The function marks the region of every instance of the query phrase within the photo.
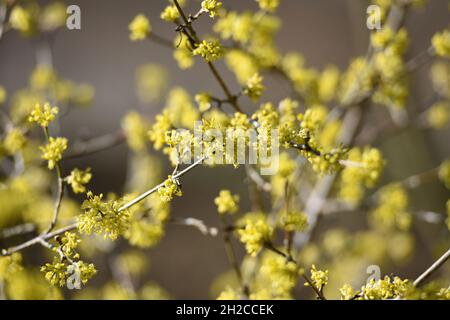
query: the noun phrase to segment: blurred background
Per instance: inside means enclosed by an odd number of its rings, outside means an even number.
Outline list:
[[[137,110],[151,119],[163,108],[164,101],[150,105],[140,104],[136,92],[136,71],[139,66],[149,63],[161,63],[168,71],[170,86],[182,86],[192,94],[204,91],[221,94],[206,65],[199,63],[190,70],[180,72],[169,50],[149,41],[133,43],[128,38],[128,24],[137,13],[143,13],[150,19],[154,31],[160,35],[172,39],[175,34],[173,26],[162,21],[158,16],[168,2],[163,0],[123,0],[119,1],[99,0],[74,0],[69,3],[81,7],[81,30],[59,30],[52,42],[52,57],[55,68],[62,77],[76,81],[89,83],[96,89],[92,108],[73,110],[62,119],[60,125],[62,134],[72,141],[84,135],[97,136],[114,132],[119,128],[122,117],[130,110]],[[282,52],[297,51],[303,54],[309,66],[320,69],[333,63],[343,71],[353,57],[364,55],[368,46],[369,32],[366,27],[366,10],[368,2],[359,0],[284,0],[281,4],[278,14],[283,24],[276,40]],[[151,265],[146,277],[157,282],[175,298],[192,299],[211,297],[210,284],[219,274],[230,269],[221,238],[206,238],[196,230],[182,226],[168,225],[164,239],[156,248],[146,251]],[[209,169],[201,168],[183,178],[184,196],[173,202],[172,217],[194,217],[204,220],[208,225],[218,226],[219,222],[213,200],[221,189],[227,188],[241,195],[243,211],[249,208],[245,175],[242,169]],[[439,133],[407,131],[387,139],[378,145],[385,153],[389,164],[383,180],[396,180],[438,166],[442,159],[450,157],[450,130]],[[27,85],[30,73],[36,65],[38,43],[34,38],[26,39],[14,32],[8,32],[0,42],[0,83],[11,93]],[[124,144],[103,152],[65,162],[66,168],[91,166],[94,177],[91,189],[97,193],[122,192],[128,166],[128,152]],[[427,7],[410,13],[406,23],[412,42],[408,56],[412,57],[429,47],[431,35],[449,26],[448,0],[430,0]],[[433,228],[422,227],[415,231],[419,239],[415,255],[407,266],[394,266],[392,270],[381,270],[385,273],[396,272],[405,277],[414,277],[426,268],[434,256],[425,239],[433,236]],[[414,192],[414,206],[444,213],[444,204],[449,194],[439,183],[433,183]],[[432,91],[428,75],[428,67],[417,70],[412,84],[410,104],[412,108],[425,109]],[[357,215],[349,215],[332,219],[321,225],[320,231],[335,226],[350,226],[350,230],[364,225],[364,219]],[[267,80],[268,93],[263,100],[279,101],[289,92],[282,80],[273,77]],[[239,11],[246,9],[256,10],[257,4],[252,0],[225,0],[226,5]],[[94,286],[109,276],[109,269],[96,260],[99,275],[92,281]],[[210,19],[200,19],[198,30],[205,33],[210,32]],[[232,75],[224,70],[225,77],[229,83],[236,83]],[[239,255],[243,254],[242,245],[236,245]]]

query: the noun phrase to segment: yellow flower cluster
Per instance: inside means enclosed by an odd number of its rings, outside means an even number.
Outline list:
[[[262,94],[265,88],[263,84],[263,78],[260,74],[256,73],[252,77],[248,79],[247,83],[243,91],[243,93],[253,100],[258,101]]]
[[[164,111],[168,113],[170,121],[175,128],[182,128],[193,129],[195,123],[199,118],[199,113],[189,93],[184,89],[180,87],[175,87],[169,92]]]
[[[45,32],[51,32],[66,25],[67,16],[66,12],[67,8],[65,4],[60,2],[51,2],[44,6],[39,5],[37,2],[31,1],[12,6],[9,23],[12,29],[19,31],[22,35],[27,36],[35,35],[38,31]]]
[[[408,210],[409,200],[408,194],[400,184],[391,184],[380,190],[380,194],[378,196],[378,207],[373,210],[370,215],[370,222],[377,228],[384,230],[392,230],[396,228],[402,230],[409,230],[412,220],[412,216]]]
[[[156,193],[148,198],[143,205],[138,205],[130,209],[130,219],[129,226],[124,235],[131,245],[141,248],[149,248],[155,246],[160,241],[164,234],[164,226],[169,214],[169,205],[161,201]]]
[[[33,33],[35,26],[35,20],[34,22],[31,10],[22,6],[18,5],[13,8],[11,12],[9,22],[12,28],[19,31],[25,35],[30,35]]]
[[[218,212],[221,214],[227,214],[225,213],[233,214],[237,212],[239,208],[238,205],[239,200],[239,196],[237,195],[232,195],[230,191],[228,190],[221,190],[219,196],[215,198],[215,200],[214,201],[218,208]]]
[[[118,267],[123,273],[127,273],[133,276],[138,276],[144,274],[149,265],[148,259],[144,253],[140,251],[134,250],[132,251],[127,251],[119,255],[117,259],[117,263]]]
[[[405,68],[404,58],[403,57],[409,42],[407,31],[404,29],[400,29],[397,33],[386,36],[386,41],[381,41],[383,50],[375,54],[374,59],[374,71],[381,77],[379,87],[376,91],[373,98],[374,101],[388,107],[403,108],[406,103],[408,93],[407,82],[404,76]],[[383,29],[388,33],[387,29]]]
[[[201,4],[201,6],[202,10],[208,13],[211,18],[214,18],[219,12],[222,6],[222,2],[215,0],[203,0]]]
[[[68,145],[68,139],[60,137],[55,138],[53,137],[49,137],[47,145],[39,147],[42,152],[42,158],[48,161],[48,167],[51,171],[62,158],[63,152],[67,149]]]
[[[151,142],[153,142],[153,145],[156,150],[159,150],[165,145],[166,133],[168,131],[172,128],[172,123],[170,119],[169,113],[166,111],[161,114],[157,115],[155,119],[155,122],[150,130],[149,129],[148,135]]]
[[[22,130],[18,128],[13,128],[7,132],[6,136],[2,142],[1,143],[0,148],[4,150],[8,155],[13,155],[17,153],[18,151],[22,150],[27,142],[27,140]]]
[[[81,208],[84,212],[77,217],[78,221],[78,229],[80,233],[89,234],[95,233],[96,234],[103,234],[105,238],[110,238],[111,240],[115,240],[127,230],[129,223],[129,214],[128,210],[118,210],[122,204],[121,201],[114,200],[110,200],[106,202],[102,202],[103,195],[96,196],[90,191],[88,191],[87,198],[82,204]]]
[[[40,104],[36,104],[33,110],[32,110],[28,119],[29,122],[34,122],[45,128],[48,127],[49,123],[53,121],[55,117],[58,113],[58,108],[56,107],[51,107],[49,103],[45,103],[43,107],[40,106]]]
[[[164,186],[158,189],[158,193],[162,202],[166,203],[171,201],[174,197],[174,196],[178,196],[178,197],[182,196],[182,192],[180,187],[179,182],[172,178],[172,176],[168,176],[164,183]]]
[[[342,172],[340,186],[339,195],[343,200],[352,204],[357,204],[362,198],[364,194],[364,187],[369,188],[373,188],[378,181],[380,177],[385,164],[385,162],[380,151],[374,148],[366,148],[362,150],[359,148],[352,148],[348,154],[347,165]]]
[[[14,276],[16,273],[22,269],[21,263],[22,261],[22,257],[20,253],[15,253],[9,256],[4,256],[0,257],[0,281],[4,281],[9,279],[9,278]]]
[[[269,241],[273,231],[271,227],[267,224],[266,217],[261,213],[256,213],[254,214],[249,214],[247,215],[239,221],[238,225],[243,225],[242,229],[238,229],[238,234],[240,238],[240,241],[244,243],[246,247],[247,253],[252,256],[256,256],[261,250],[265,244],[265,243]]]
[[[205,40],[198,44],[198,45],[192,52],[193,55],[199,55],[204,58],[206,62],[213,62],[223,56],[223,49],[219,41],[215,40],[211,40],[209,41]]]
[[[256,277],[251,298],[256,299],[262,298],[261,294],[268,295],[268,299],[291,299],[292,297],[291,292],[297,283],[298,275],[298,268],[294,262],[287,262],[285,258],[270,251],[265,251],[261,258],[261,264],[259,272]]]
[[[436,34],[432,39],[432,43],[435,50],[438,55],[444,57],[450,58],[450,30],[445,30],[441,32]]]
[[[133,111],[128,113],[122,120],[122,127],[125,133],[127,140],[128,145],[132,151],[139,152],[145,150],[147,143],[147,133],[150,126],[148,122],[138,113]]]
[[[165,7],[160,16],[161,19],[167,22],[173,22],[178,19],[180,15],[178,10],[175,5],[169,5]]]
[[[375,32],[371,35],[371,41],[372,45],[376,48],[386,48],[393,40],[395,36],[395,33],[389,26]]]
[[[240,50],[236,49],[231,49],[226,52],[225,58],[225,62],[227,66],[236,76],[237,80],[240,84],[245,85],[248,79],[258,72],[258,68],[256,63],[252,57],[248,54]]]
[[[239,300],[241,296],[236,290],[230,287],[226,287],[225,290],[222,291],[217,298],[217,300]]]
[[[364,57],[360,57],[353,59],[347,69],[342,76],[339,91],[338,97],[340,102],[344,105],[348,105],[355,97],[362,96],[366,94],[374,87],[376,74],[375,73],[373,67],[369,65]]]
[[[256,0],[258,3],[261,9],[270,12],[275,12],[277,9],[280,3],[280,0]]]
[[[40,13],[40,17],[39,26],[42,31],[47,31],[47,32],[55,30],[58,28],[66,25],[67,17],[67,8],[65,4],[61,2],[56,2],[52,3],[43,8],[43,9]]]
[[[140,101],[144,103],[152,103],[159,102],[161,98],[166,92],[169,77],[167,69],[162,65],[150,63],[151,64],[144,64],[140,66],[136,69],[135,75],[136,87],[136,92]]]
[[[293,211],[289,211],[288,213],[284,212],[281,214],[280,221],[281,219],[280,224],[283,229],[290,232],[296,231],[300,232],[305,230],[307,228],[308,224],[308,219],[306,215],[302,212]]]
[[[7,94],[6,89],[2,86],[0,84],[0,105],[4,103],[5,103],[5,102],[7,98]]]
[[[151,31],[151,25],[148,19],[145,15],[141,14],[139,14],[129,23],[130,39],[133,41],[138,41],[143,40],[147,38]]]
[[[280,27],[280,22],[278,18],[268,15],[262,15],[257,13],[245,12],[241,14],[234,11],[230,11],[220,17],[214,27],[214,32],[219,33],[222,40],[232,39],[244,46],[251,56],[250,60],[254,59],[260,66],[268,67],[273,66],[279,62],[279,54],[274,42],[274,36]],[[239,66],[239,61],[235,58],[243,58],[248,61],[249,57],[246,53],[245,54],[233,55],[233,65]],[[240,78],[244,82],[258,70],[253,70],[246,77]],[[236,73],[242,75],[241,70]],[[247,65],[245,70],[249,70]],[[233,51],[236,53],[240,51]]]
[[[407,279],[403,280],[398,277],[391,278],[385,275],[385,278],[380,280],[371,279],[369,283],[362,287],[359,299],[366,300],[382,300],[393,299],[401,297],[407,293],[410,289],[411,285]]]
[[[328,275],[329,271],[328,270],[322,271],[324,270],[318,270],[315,265],[312,265],[310,270],[311,276],[311,280],[315,287],[316,287],[320,290],[325,286],[327,285],[328,281]],[[306,286],[310,285],[307,283],[305,283],[305,287]]]
[[[211,108],[212,104],[212,99],[210,95],[206,93],[200,93],[195,96],[195,99],[198,105],[199,109],[199,111],[203,113],[204,112],[208,111]]]
[[[336,91],[337,91],[340,79],[340,73],[337,67],[331,65],[326,67],[321,74],[318,80],[318,97],[320,101],[326,103],[332,101],[336,95]]]
[[[66,181],[72,188],[73,192],[77,194],[79,193],[83,193],[87,190],[86,189],[85,185],[89,183],[92,177],[91,171],[90,167],[85,170],[81,170],[74,168],[76,169],[73,169],[68,177],[66,177]]]
[[[60,257],[54,257],[52,263],[47,263],[41,267],[41,272],[45,273],[45,277],[51,285],[58,286],[65,286],[69,277],[73,275],[74,279],[74,283],[71,285],[86,284],[97,272],[93,264],[88,264],[78,259],[81,257],[76,251],[77,248],[81,241],[77,234],[66,231],[59,241],[61,244],[53,249]],[[75,283],[80,280],[80,283]]]
[[[438,61],[433,64],[430,69],[430,76],[432,84],[434,91],[447,100],[450,100],[450,64],[443,62]]]
[[[450,160],[446,160],[448,161],[445,161],[440,165],[438,174],[439,178],[445,185],[449,190],[450,188]]]
[[[79,275],[81,284],[86,284],[97,272],[93,264],[88,264],[82,261],[78,261],[68,265],[66,263],[62,262],[55,258],[52,263],[47,263],[41,267],[41,272],[45,273],[45,277],[51,285],[63,287],[67,283],[68,277],[74,274]]]
[[[427,112],[427,119],[432,128],[437,129],[442,129],[449,123],[450,119],[450,106],[449,102],[444,101],[434,104]]]

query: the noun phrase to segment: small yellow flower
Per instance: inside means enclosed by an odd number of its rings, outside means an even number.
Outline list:
[[[43,153],[42,157],[43,159],[48,161],[48,167],[50,170],[54,168],[58,162],[62,159],[62,155],[65,150],[67,149],[68,145],[68,141],[66,138],[62,138],[60,137],[56,138],[50,137],[49,140],[48,144],[44,146],[41,146],[40,149]]]
[[[437,34],[436,33],[432,39],[432,43],[437,55],[444,57],[450,58],[450,30],[445,30]]]
[[[24,35],[28,35],[32,32],[33,28],[33,21],[30,11],[19,5],[16,5],[12,10],[10,16],[9,22],[12,28],[19,31]]]
[[[195,96],[195,99],[199,107],[199,111],[201,112],[205,112],[209,110],[211,108],[212,104],[212,99],[210,95],[205,93],[200,93]]]
[[[352,286],[348,284],[344,284],[339,290],[341,295],[341,299],[344,300],[350,300],[354,298],[356,294],[356,293]]]
[[[168,176],[168,179],[164,182],[164,186],[158,189],[158,192],[160,196],[161,201],[165,203],[170,202],[173,198],[175,196],[182,196],[182,194],[179,183],[173,179],[172,176]]]
[[[194,55],[199,55],[203,57],[207,62],[212,62],[222,57],[223,53],[223,49],[221,45],[217,40],[213,40],[209,41],[203,40],[193,52]]]
[[[0,105],[4,103],[6,101],[7,97],[7,93],[4,87],[0,85]]]
[[[89,168],[83,171],[78,169],[74,169],[72,170],[70,175],[66,178],[67,183],[72,187],[73,192],[77,194],[79,193],[83,193],[87,190],[86,189],[85,185],[91,180],[92,176],[91,171],[90,173],[91,168]]]
[[[34,109],[32,110],[30,115],[28,119],[29,122],[34,122],[45,128],[48,127],[49,123],[53,121],[58,112],[59,111],[57,107],[51,107],[49,103],[45,103],[43,107],[40,106],[40,104],[36,104]]]
[[[256,73],[248,80],[246,85],[244,89],[244,94],[246,95],[253,100],[256,101],[260,98],[265,88],[263,84],[263,77],[258,73]]]
[[[130,37],[131,41],[138,41],[143,40],[148,37],[151,31],[151,25],[149,21],[146,16],[142,14],[138,14],[131,22],[129,25]]]
[[[90,191],[86,193],[87,198],[83,203],[81,207],[83,213],[77,216],[78,224],[78,231],[83,234],[91,234],[93,233],[98,235],[103,234],[104,238],[109,238],[112,240],[116,240],[121,235],[123,235],[129,226],[129,210],[118,210],[124,204],[123,199],[115,200],[103,201],[103,195],[96,196]]]
[[[272,228],[269,226],[264,215],[262,214],[250,214],[245,217],[242,220],[244,227],[238,230],[238,233],[240,237],[240,241],[245,244],[247,253],[253,257],[257,255],[261,250],[263,248],[264,244],[268,242],[273,232]]]
[[[328,275],[329,271],[327,270],[323,271],[321,270],[317,270],[317,269],[315,265],[312,265],[310,272],[311,272],[311,280],[314,285],[318,288],[320,289],[324,287],[328,282]],[[307,282],[306,284],[305,282],[305,286],[308,286]]]
[[[302,212],[298,212],[292,211],[287,213],[283,213],[281,217],[281,226],[286,230],[291,232],[295,231],[299,231],[299,232],[303,231],[307,228],[308,224],[308,220],[307,216]]]
[[[12,128],[7,134],[3,142],[3,147],[8,154],[12,155],[16,154],[19,150],[21,150],[26,143],[26,138],[21,130],[17,128]]]
[[[208,12],[210,17],[213,18],[217,15],[222,6],[222,2],[215,0],[205,0],[201,2],[201,7],[203,11]]]
[[[163,11],[160,16],[161,19],[168,22],[173,22],[177,19],[178,19],[180,15],[178,9],[173,5],[168,5]]]
[[[395,35],[394,31],[389,27],[386,27],[372,34],[371,38],[371,42],[374,47],[377,48],[383,48],[385,47],[394,39]]]
[[[445,127],[448,123],[450,119],[450,106],[448,102],[438,102],[431,107],[427,113],[427,118],[430,125],[435,129],[441,129]]]
[[[256,0],[258,3],[260,8],[263,10],[270,12],[275,12],[277,9],[280,3],[280,0]]]
[[[394,299],[398,297],[402,297],[410,288],[410,284],[408,280],[403,280],[395,276],[393,280],[389,278],[391,277],[385,276],[385,278],[380,280],[371,279],[370,282],[361,288],[361,299],[368,300],[375,300]]]
[[[447,160],[442,163],[439,168],[439,178],[445,185],[449,190],[450,188],[450,160]]]
[[[236,213],[238,210],[239,195],[232,195],[230,191],[228,190],[221,190],[220,193],[218,197],[216,197],[214,201],[218,208],[218,212],[221,214],[229,213],[230,214]]]

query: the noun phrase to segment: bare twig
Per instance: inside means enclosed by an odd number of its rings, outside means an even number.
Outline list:
[[[424,272],[413,282],[414,286],[418,287],[419,286],[430,276],[440,268],[450,257],[450,249],[446,252],[437,260]]]
[[[250,293],[249,288],[245,283],[239,264],[238,264],[236,255],[232,245],[231,240],[230,234],[234,228],[229,228],[225,219],[225,217],[221,216],[223,240],[227,256],[230,264],[234,271],[243,291],[244,295],[248,297]]]
[[[34,224],[30,223],[24,223],[26,224],[19,225],[6,229],[2,230],[0,234],[2,239],[9,238],[15,236],[33,232],[36,230],[36,226]]]
[[[44,233],[34,238],[14,247],[7,249],[2,249],[1,255],[6,256],[42,242],[44,240],[51,239],[66,232],[71,231],[77,228],[77,224],[75,223],[64,228],[51,232]],[[160,188],[164,186],[164,182],[142,194],[136,198],[127,203],[120,208],[119,207],[119,212],[127,209],[131,207],[140,202],[149,196],[154,193]],[[206,159],[203,157],[185,169],[177,173],[172,179],[177,179],[184,175],[202,163]]]
[[[94,154],[114,147],[119,145],[125,142],[126,138],[124,133],[121,129],[119,131],[101,136],[85,141],[75,143],[74,147],[65,155],[63,159],[72,159]]]
[[[175,47],[172,41],[161,36],[157,34],[156,34],[152,31],[149,36],[149,39],[154,42],[165,47],[172,49]]]
[[[162,187],[163,187],[165,182],[163,182],[158,185],[147,191],[119,208],[119,212],[127,209],[142,201],[157,191]],[[202,157],[191,165],[178,173],[171,178],[176,179],[177,179],[181,177],[202,163],[206,158],[207,157]]]
[[[177,0],[173,0],[175,5],[181,16],[185,24],[177,26],[177,31],[181,31],[189,38],[191,43],[194,47],[198,45],[200,41],[195,30],[192,26],[193,18],[196,16],[191,16],[187,17]],[[238,102],[237,96],[232,94],[230,90],[222,77],[215,66],[212,62],[207,62],[208,66],[217,81],[224,92],[229,102],[234,108],[237,112],[244,113]],[[198,12],[201,14],[202,10]]]
[[[3,2],[2,6],[0,8],[0,42],[2,39],[4,34],[6,33],[8,25],[8,21],[12,10],[15,5],[17,4],[17,0],[10,0],[12,1]]]
[[[199,219],[193,218],[174,218],[168,221],[178,225],[188,226],[193,227],[200,231],[204,236],[207,236],[216,237],[218,233],[218,229],[214,227],[210,227],[205,224],[205,222]]]
[[[22,250],[35,245],[41,243],[41,241],[51,239],[55,237],[63,234],[66,232],[71,231],[77,228],[77,224],[75,223],[63,228],[54,231],[50,233],[42,234],[23,243],[14,247],[12,247],[8,249],[4,249],[1,251],[1,255],[4,256],[11,255],[11,254]]]

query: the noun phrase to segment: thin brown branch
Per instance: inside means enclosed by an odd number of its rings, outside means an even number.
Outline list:
[[[53,214],[52,219],[49,226],[45,232],[46,233],[48,233],[52,231],[56,225],[58,221],[58,218],[62,202],[64,195],[64,180],[62,176],[61,166],[59,162],[56,167],[57,171],[57,177],[58,183],[56,199]]]
[[[242,289],[245,296],[248,297],[250,292],[248,287],[245,283],[239,264],[238,264],[236,255],[232,245],[231,240],[230,234],[233,229],[228,227],[224,217],[221,216],[223,240],[227,256],[230,264],[234,271]]]
[[[173,41],[157,34],[152,31],[149,36],[149,40],[150,40],[162,46],[172,49],[175,47]]]
[[[40,243],[44,240],[52,239],[53,238],[60,235],[73,230],[77,228],[77,224],[75,223],[65,227],[46,234],[42,234],[23,243],[19,245],[12,247],[8,249],[4,249],[0,252],[2,256],[7,256],[13,254],[13,253],[21,251],[27,248],[35,245]]]
[[[122,144],[127,140],[123,131],[119,129],[119,131],[101,136],[93,138],[89,140],[76,143],[72,149],[64,156],[63,160],[78,158],[94,154],[99,152],[104,151]]]

